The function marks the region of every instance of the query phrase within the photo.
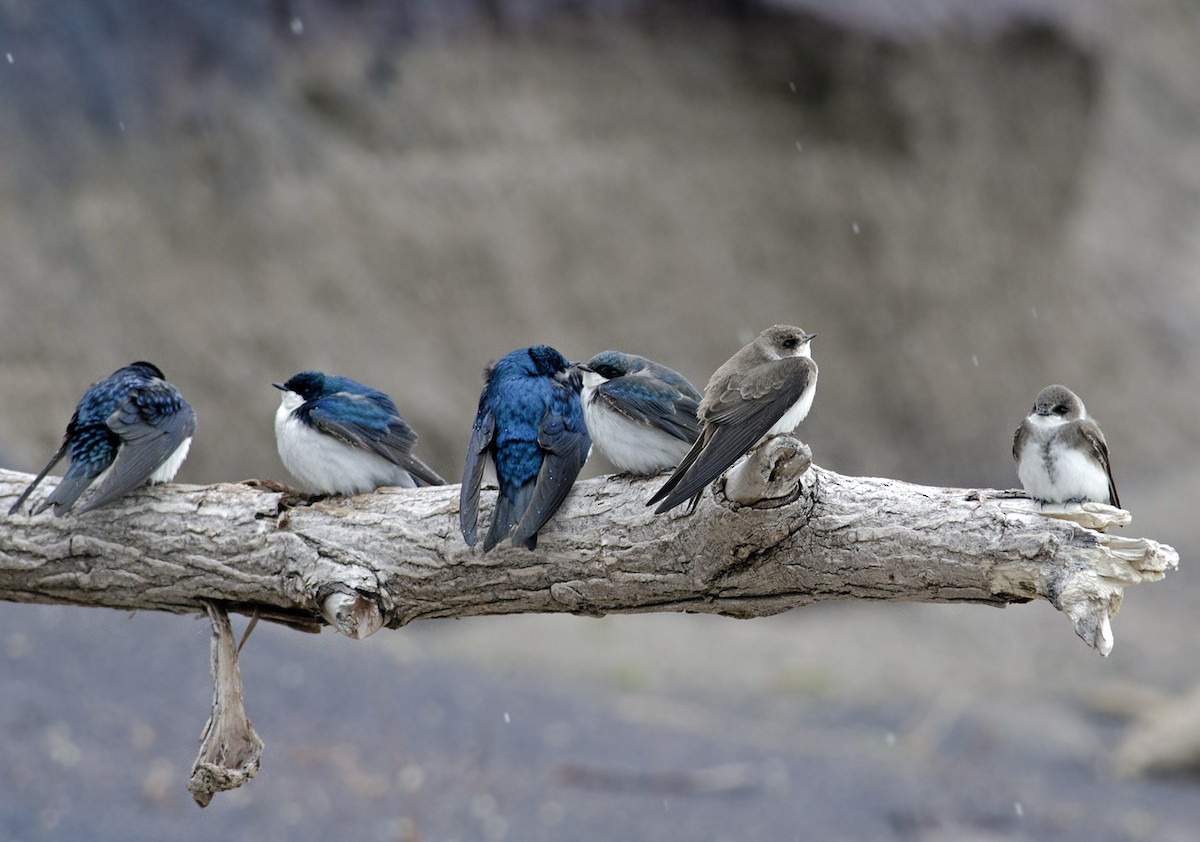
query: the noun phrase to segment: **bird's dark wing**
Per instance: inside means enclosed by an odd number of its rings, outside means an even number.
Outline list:
[[[101,484],[77,511],[81,514],[115,501],[146,482],[155,472],[195,430],[195,413],[186,402],[170,413],[154,412],[152,408],[140,407],[132,396],[107,419],[107,425],[122,441],[111,468]]]
[[[80,421],[80,414],[78,409],[68,426],[64,441],[70,463],[60,483],[44,501],[33,509],[33,514],[37,514],[53,506],[55,515],[60,517],[66,514],[85,490],[114,463],[120,444],[119,438],[105,425]]]
[[[676,388],[643,377],[629,376],[604,382],[596,388],[595,399],[601,400],[613,410],[639,423],[650,425],[686,442],[694,442],[699,434],[700,426],[696,416],[698,403],[693,397],[681,394]]]
[[[776,424],[800,397],[815,376],[815,364],[808,358],[794,357],[765,363],[729,380],[724,390],[703,410],[705,427],[702,448],[690,462],[691,451],[673,475],[647,504],[662,501],[655,513],[662,513],[701,493],[705,487],[730,467]]]
[[[680,462],[672,474],[653,496],[647,500],[645,505],[652,505],[667,497],[682,481],[703,450],[708,441],[707,431],[703,431],[689,451]]]
[[[566,418],[552,411],[548,411],[539,430],[538,444],[545,452],[532,497],[513,533],[513,545],[524,544],[530,549],[535,548],[537,534],[564,501],[587,458],[591,445],[590,437],[582,421],[582,411],[576,396],[572,414],[575,418]]]
[[[808,357],[790,357],[764,363],[728,379],[722,392],[701,409],[702,421],[722,424],[739,425],[749,421],[758,421],[764,434],[796,401],[816,376],[816,364]]]
[[[16,513],[40,483],[66,454],[69,446],[68,441],[64,439],[63,444],[43,469],[27,487],[9,510],[9,515]],[[80,490],[86,487],[85,483]]]
[[[502,487],[498,496],[490,527],[484,538],[483,551],[487,552],[510,534],[514,526],[528,509],[536,487],[536,476],[509,494]],[[536,545],[536,534],[526,541],[526,545],[532,550]]]
[[[352,446],[371,451],[415,476],[426,485],[443,485],[446,481],[411,452],[418,440],[417,434],[399,414],[373,400],[368,396],[344,392],[338,392],[318,398],[308,408],[309,421],[319,430]]]
[[[413,454],[409,454],[404,462],[397,463],[421,482],[417,483],[429,486],[436,486],[445,485],[446,481],[438,473]]]
[[[643,370],[646,375],[651,376],[675,388],[683,395],[690,398],[699,403],[701,395],[687,378],[672,369],[649,360]]]
[[[1102,465],[1107,475],[1108,481],[1109,504],[1121,508],[1112,473],[1106,441],[1099,427],[1089,419],[1082,419],[1073,423],[1079,424],[1079,430],[1091,453]]]
[[[1024,428],[1024,422],[1022,425],[1017,428],[1013,436],[1012,453],[1014,460],[1020,462],[1020,454],[1018,446],[1020,441],[1021,433]]]
[[[473,425],[467,451],[462,482],[460,490],[460,528],[466,543],[473,548],[477,539],[477,525],[479,496],[488,450],[495,436],[495,421],[491,412],[480,401],[481,405]]]
[[[80,472],[78,473],[67,473],[53,491],[43,502],[33,509],[33,514],[39,514],[48,508],[53,507],[55,516],[61,517],[66,514],[77,500],[96,478],[97,474]]]

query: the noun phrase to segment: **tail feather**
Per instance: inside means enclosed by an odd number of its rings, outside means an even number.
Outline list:
[[[402,465],[417,481],[416,485],[433,486],[446,485],[446,480],[416,456],[409,454],[407,464]]]
[[[490,527],[484,539],[483,552],[487,552],[498,543],[508,537],[527,509],[534,493],[537,478],[533,478],[510,494],[502,487],[498,496]],[[531,538],[533,544],[527,541],[525,545],[532,549],[536,544],[536,535]]]
[[[92,483],[96,477],[80,474],[75,476],[65,476],[52,493],[39,505],[33,510],[33,514],[38,514],[53,505],[55,515],[61,517],[69,511],[76,501]]]
[[[689,451],[680,462],[674,472],[652,497],[646,502],[647,506],[654,505],[665,498],[680,484],[703,449],[706,442],[707,437],[702,434],[695,442]]]
[[[68,449],[68,443],[64,440],[63,444],[32,482],[28,486],[9,510],[9,515],[15,514],[41,482],[65,455]],[[36,510],[34,514],[44,509],[47,505],[43,504]]]

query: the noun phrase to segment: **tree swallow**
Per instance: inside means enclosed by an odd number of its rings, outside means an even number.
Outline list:
[[[385,486],[445,485],[445,480],[412,453],[419,436],[403,419],[389,396],[349,378],[304,370],[283,383],[271,384],[283,392],[275,420],[276,446],[285,468],[308,490],[321,494],[353,495]]]
[[[33,509],[35,515],[52,506],[57,517],[66,514],[83,493],[95,480],[101,482],[75,513],[82,514],[115,501],[142,484],[171,481],[186,457],[196,428],[195,413],[176,387],[165,380],[162,372],[150,362],[136,362],[91,385],[82,396],[67,427],[61,447],[8,511],[13,515],[45,477],[66,454],[71,462],[63,479],[47,499]]]
[[[487,370],[468,447],[460,496],[460,527],[467,545],[475,546],[480,487],[486,462],[492,460],[500,490],[490,527],[483,543],[484,553],[511,534],[513,544],[535,549],[538,532],[560,506],[585,462],[591,447],[580,398],[581,386],[580,376],[557,350],[542,344],[508,353]]]
[[[648,475],[677,466],[699,435],[699,423],[696,415],[700,394],[689,381],[677,372],[644,357],[607,350],[595,355],[587,363],[576,366],[582,373],[582,400],[587,429],[599,451],[620,471],[633,474]]]
[[[769,435],[792,432],[808,413],[814,398],[818,374],[818,367],[811,358],[810,342],[815,336],[798,327],[777,325],[766,330],[727,361],[710,378],[699,406],[698,416],[702,424],[701,435],[672,475],[646,504],[661,503],[655,512],[663,513],[691,498],[689,513],[694,510],[705,487],[729,468],[758,442]]]
[[[1036,501],[1057,503],[1091,501],[1121,507],[1112,475],[1105,438],[1097,424],[1088,417],[1082,400],[1064,385],[1050,385],[1039,391],[1031,413],[1014,434],[1013,455],[1017,463],[1019,478],[1027,494]]]

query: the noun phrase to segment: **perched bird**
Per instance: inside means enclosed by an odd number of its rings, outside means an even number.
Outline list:
[[[353,495],[385,486],[445,485],[445,480],[412,453],[419,436],[404,420],[388,395],[346,377],[330,375],[317,371],[303,371],[284,382],[271,384],[283,392],[275,419],[276,446],[284,466],[306,489],[319,494]]]
[[[1027,494],[1035,500],[1054,503],[1091,501],[1121,507],[1112,475],[1106,441],[1098,425],[1087,416],[1084,404],[1076,394],[1063,385],[1049,385],[1038,393],[1031,413],[1016,430],[1013,443],[1013,456],[1017,463],[1018,476]]]
[[[600,452],[620,471],[640,475],[651,474],[677,466],[699,435],[699,424],[696,415],[700,394],[689,381],[677,372],[644,357],[608,350],[597,354],[586,363],[576,366],[582,373],[582,400],[588,432]]]
[[[710,377],[698,409],[702,430],[700,436],[672,475],[646,504],[661,503],[655,512],[663,513],[691,498],[690,512],[695,508],[705,487],[722,474],[764,437],[774,434],[792,432],[808,413],[814,398],[819,368],[810,356],[810,342],[815,336],[798,327],[777,325],[766,330],[727,361]]]
[[[65,432],[61,447],[8,512],[13,515],[64,455],[71,461],[65,476],[52,493],[32,511],[35,515],[52,506],[57,517],[66,514],[89,486],[99,479],[101,483],[75,511],[78,515],[113,502],[144,483],[163,483],[173,478],[185,459],[196,428],[195,413],[176,387],[165,380],[162,372],[153,364],[139,360],[90,385],[79,402]]]
[[[511,534],[512,544],[535,548],[538,532],[562,503],[585,462],[591,447],[580,398],[580,376],[556,349],[542,345],[511,351],[487,370],[468,447],[460,496],[460,527],[467,545],[475,546],[480,487],[486,462],[492,462],[500,489],[493,517],[483,544],[484,553]]]

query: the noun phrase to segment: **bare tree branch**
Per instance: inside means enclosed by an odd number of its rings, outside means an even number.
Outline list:
[[[654,516],[643,502],[658,482],[609,477],[582,482],[540,536],[537,551],[503,545],[486,555],[463,544],[458,525],[458,487],[397,490],[314,502],[267,483],[146,488],[110,508],[72,517],[15,515],[0,523],[0,600],[178,612],[207,611],[213,624],[214,705],[188,786],[199,804],[254,777],[263,747],[244,712],[237,654],[227,611],[236,610],[314,631],[327,622],[351,637],[361,637],[422,618],[534,612],[598,615],[621,612],[692,611],[747,617],[769,615],[818,600],[855,598],[1000,604],[1044,598],[1068,616],[1080,637],[1106,655],[1113,645],[1110,622],[1127,585],[1160,579],[1179,562],[1174,549],[1148,539],[1122,538],[1095,531],[1129,522],[1128,513],[1103,505],[1043,508],[1010,492],[931,488],[883,479],[846,477],[812,466],[809,449],[793,436],[777,436],[718,481],[693,515]],[[29,475],[0,471],[0,506],[8,507],[30,480]]]
[[[1125,585],[1158,580],[1179,561],[1174,549],[1151,540],[1108,535],[1093,529],[1129,522],[1126,512],[1094,504],[1046,509],[1004,492],[924,487],[886,479],[847,477],[809,465],[808,450],[793,437],[780,435],[706,494],[695,514],[656,516],[642,504],[660,481],[608,477],[581,482],[541,535],[536,552],[505,544],[486,555],[465,546],[457,528],[457,486],[392,491],[312,502],[256,483],[146,488],[112,507],[75,517],[13,515],[0,523],[0,600],[180,612],[203,611],[205,600],[314,631],[327,621],[354,638],[424,618],[538,612],[598,615],[621,612],[690,611],[748,617],[769,615],[819,600],[849,598],[1004,604],[1044,598],[1068,616],[1078,635],[1104,655],[1112,648],[1110,620],[1119,607]],[[0,471],[0,505],[9,505],[31,478],[23,474]]]
[[[227,611],[211,602],[205,602],[213,629],[211,657],[214,694],[212,710],[201,737],[201,746],[187,786],[197,804],[202,807],[208,806],[215,793],[238,788],[254,777],[258,770],[264,745],[245,713],[243,689],[238,662],[238,652]]]

